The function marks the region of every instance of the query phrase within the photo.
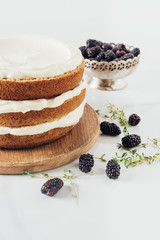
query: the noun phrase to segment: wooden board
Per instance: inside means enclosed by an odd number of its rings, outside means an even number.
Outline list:
[[[23,170],[27,170],[31,172],[35,172],[47,170],[61,166],[66,164],[76,159],[82,154],[87,152],[92,146],[96,141],[99,135],[99,121],[97,115],[93,109],[92,109],[87,103],[85,107],[84,113],[79,123],[65,136],[57,140],[52,143],[33,148],[25,149],[12,150],[2,149],[0,151],[0,174],[22,174]]]

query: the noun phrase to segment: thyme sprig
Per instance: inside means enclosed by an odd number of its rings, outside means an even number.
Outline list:
[[[89,176],[93,175],[93,174],[92,170],[89,174],[76,174],[72,171],[68,169],[66,169],[62,172],[64,173],[60,176],[54,176],[50,175],[47,173],[43,172],[42,175],[37,175],[33,173],[29,173],[31,172],[25,170],[23,171],[23,175],[27,175],[34,178],[50,178],[48,179],[54,178],[58,178],[56,177],[60,178],[65,181],[65,180],[69,180],[70,184],[72,188],[72,196],[75,198],[77,206],[78,204],[78,196],[74,181],[73,180],[73,179],[83,176]]]
[[[129,134],[128,130],[129,124],[126,116],[123,110],[121,110],[117,107],[114,105],[110,104],[108,107],[109,110],[112,115],[111,114],[111,119],[118,119],[119,122],[121,126],[124,126],[123,131],[124,133]]]
[[[160,138],[154,138],[152,139],[148,138],[149,141],[157,147],[160,152],[160,145],[159,147],[158,143],[160,140]]]
[[[96,110],[96,113],[100,116],[104,118],[107,118],[111,120],[116,120],[116,119],[118,120],[120,125],[123,126],[123,132],[128,135],[129,133],[128,129],[129,125],[129,123],[125,114],[124,111],[119,109],[119,108],[112,104],[109,104],[107,108],[109,109],[109,114],[102,114],[100,109]]]
[[[140,164],[147,162],[150,164],[154,162],[156,160],[160,160],[160,155],[159,153],[153,154],[155,155],[150,155],[148,156],[143,153],[141,154],[137,153],[137,150],[136,149],[132,150],[132,152],[124,152],[122,155],[118,155],[116,152],[116,156],[111,159],[114,160],[120,163],[123,163],[126,168],[130,167],[130,166],[134,167]]]
[[[158,160],[160,160],[160,153],[155,153],[157,154],[147,156],[143,153],[141,154],[137,153],[137,149],[133,149],[133,150],[129,152],[125,152],[121,155],[117,155],[119,154],[117,152],[116,155],[110,159],[103,158],[105,157],[105,154],[99,157],[96,157],[94,156],[95,159],[99,159],[104,162],[108,162],[110,160],[114,160],[119,163],[123,163],[126,168],[130,167],[130,166],[134,167],[140,164],[147,162],[150,164],[155,161]]]

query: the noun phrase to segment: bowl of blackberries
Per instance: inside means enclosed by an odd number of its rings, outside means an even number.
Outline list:
[[[93,39],[88,39],[86,42],[86,46],[82,46],[79,48],[85,60],[85,70],[84,74],[88,84],[92,87],[103,90],[119,90],[125,88],[127,84],[124,78],[133,72],[137,67],[139,62],[140,56],[140,49],[126,44],[120,43],[109,43],[103,42]]]

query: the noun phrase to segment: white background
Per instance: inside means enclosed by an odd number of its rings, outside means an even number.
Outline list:
[[[79,208],[75,204],[68,184],[53,199],[40,194],[40,189],[45,179],[35,179],[24,176],[0,176],[0,239],[5,240],[36,239],[77,240],[98,239],[102,240],[129,239],[160,239],[159,227],[160,217],[160,164],[146,165],[128,169],[122,169],[120,178],[116,181],[109,180],[104,173],[106,164],[96,160],[93,177],[83,177],[75,180],[79,197]],[[26,0],[0,0],[0,35],[31,34],[46,34],[72,43],[77,47],[84,44],[86,39],[93,38],[108,42],[124,42],[141,48],[141,62],[137,71],[128,77],[129,85],[125,90],[118,92],[105,92],[88,89],[87,96],[88,103],[96,109],[105,107],[108,101],[126,110],[127,115],[136,112],[141,116],[142,120],[139,126],[129,131],[140,134],[144,143],[148,137],[160,137],[160,96],[159,92],[160,84],[159,70],[160,44],[159,24],[160,20],[160,8],[158,0],[146,1],[138,0],[130,1],[124,0],[112,1],[63,0]],[[99,140],[89,152],[99,156],[105,152],[108,158],[115,155],[116,143],[120,141],[121,136],[114,138],[100,136]],[[78,173],[78,160],[66,166]],[[63,171],[64,167],[48,172],[53,175],[58,175]],[[146,153],[147,155],[158,151],[153,148],[149,148]]]

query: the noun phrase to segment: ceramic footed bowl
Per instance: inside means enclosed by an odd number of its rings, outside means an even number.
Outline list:
[[[119,90],[125,88],[127,85],[126,81],[123,78],[129,75],[133,72],[134,72],[138,65],[139,64],[140,54],[138,56],[133,58],[134,59],[129,59],[125,61],[124,60],[107,62],[105,61],[101,61],[99,62],[95,60],[90,61],[89,59],[85,59],[85,77],[88,83],[91,87],[103,90]],[[131,50],[135,47],[132,46],[128,46],[128,49]]]

